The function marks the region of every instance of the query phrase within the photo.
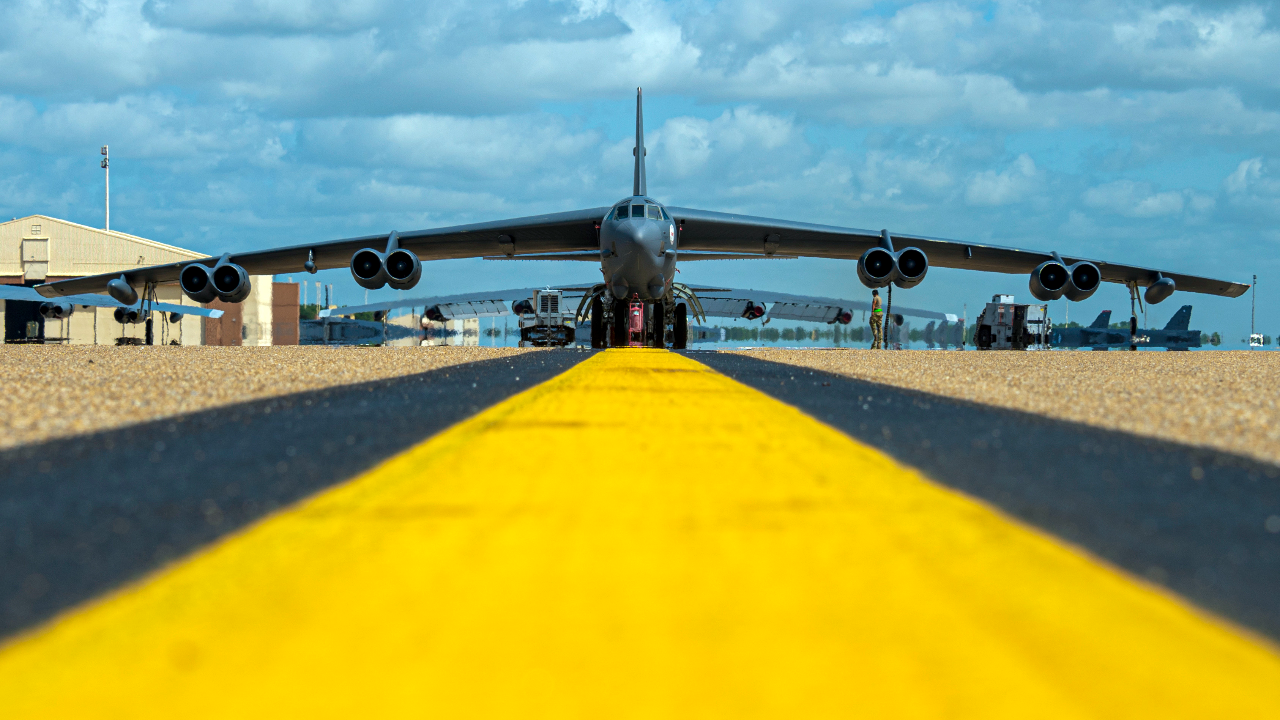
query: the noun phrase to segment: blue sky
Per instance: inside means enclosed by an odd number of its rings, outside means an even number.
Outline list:
[[[46,214],[101,226],[103,180],[96,148],[112,146],[112,228],[211,253],[604,205],[629,193],[634,87],[645,86],[650,193],[669,204],[1028,247],[1243,281],[1258,273],[1260,330],[1280,335],[1280,252],[1280,37],[1273,3],[1041,2],[722,2],[281,0],[0,3],[7,30],[0,40],[0,215]],[[682,267],[682,281],[863,298],[852,262],[802,260],[699,263]],[[476,262],[431,263],[415,295],[591,280],[599,274],[590,264]],[[950,312],[977,308],[996,291],[1028,298],[1027,278],[934,268],[925,283],[894,300]],[[1196,305],[1193,325],[1238,339],[1248,331],[1249,303],[1180,293],[1151,311],[1152,324],[1164,322],[1183,302]],[[1109,285],[1070,311],[1072,320],[1127,308],[1126,290]],[[340,303],[364,299],[346,271],[331,271]]]

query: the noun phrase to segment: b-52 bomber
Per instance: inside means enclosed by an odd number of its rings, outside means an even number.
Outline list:
[[[644,319],[646,344],[685,346],[689,305],[697,301],[696,291],[674,280],[678,260],[815,257],[856,261],[856,275],[865,286],[911,288],[923,282],[930,265],[1005,273],[1028,273],[1031,292],[1039,301],[1088,299],[1104,281],[1127,285],[1132,299],[1142,286],[1147,303],[1158,303],[1179,290],[1239,298],[1248,285],[1067,255],[916,235],[856,229],[668,206],[647,194],[642,94],[638,89],[632,194],[609,206],[482,223],[405,232],[392,231],[360,237],[241,252],[43,284],[35,288],[45,298],[104,292],[131,307],[157,284],[177,283],[188,297],[198,302],[242,302],[250,292],[250,274],[280,274],[349,266],[355,282],[363,288],[409,290],[420,281],[423,261],[465,258],[586,261],[599,264],[602,279],[588,288],[593,347],[634,344],[638,304]]]

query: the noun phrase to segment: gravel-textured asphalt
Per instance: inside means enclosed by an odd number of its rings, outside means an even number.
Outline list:
[[[573,351],[547,351],[516,354],[417,374],[234,404],[111,430],[36,443],[0,451],[0,637],[19,631],[83,600],[89,599],[229,533],[280,507],[349,478],[494,403],[560,373],[589,355]],[[512,448],[512,458],[476,458],[496,464],[512,462],[519,449]]]
[[[468,346],[407,347],[309,346],[237,347],[191,346],[153,346],[133,347],[0,344],[0,366],[6,370],[0,381],[0,449],[62,437],[105,430],[270,397],[410,375],[464,363],[534,352],[538,350]]]
[[[891,386],[793,365],[760,360],[760,354],[690,353],[692,357],[729,376],[780,399],[919,470],[936,481],[986,501],[1017,518],[1075,544],[1120,567],[1170,589],[1201,606],[1280,641],[1280,467],[1213,449],[1199,448]]]
[[[875,382],[1017,410],[1027,411],[1150,437],[1212,448],[1280,465],[1280,353],[1237,351],[1172,352],[1041,352],[911,351],[893,352],[845,349],[801,349],[767,348],[744,353],[762,359],[795,364]]]

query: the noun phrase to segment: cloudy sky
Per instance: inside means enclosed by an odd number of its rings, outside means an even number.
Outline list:
[[[144,0],[0,0],[6,30],[0,43],[0,216],[42,213],[100,227],[103,217],[99,145],[112,147],[112,228],[209,253],[605,205],[629,193],[634,89],[645,86],[650,194],[669,204],[1043,249],[1242,281],[1258,273],[1260,330],[1280,334],[1280,148],[1280,31],[1274,4],[1226,2],[858,2],[530,0],[410,2],[406,0]],[[802,260],[699,263],[682,268],[681,281],[863,298],[852,262]],[[476,262],[433,263],[415,294],[594,280],[599,271],[587,264]],[[1029,298],[1025,277],[934,269],[923,286],[894,296],[899,303],[970,314],[996,291]],[[1241,337],[1248,331],[1249,301],[1180,294],[1150,312],[1161,325],[1182,302],[1196,305],[1193,326]],[[1088,321],[1102,308],[1127,313],[1127,291],[1108,285],[1089,301],[1072,306],[1071,319]],[[340,303],[364,299],[344,271],[333,271]]]

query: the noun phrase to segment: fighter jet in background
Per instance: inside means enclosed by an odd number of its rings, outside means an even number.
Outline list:
[[[817,257],[856,261],[856,274],[865,286],[911,288],[923,281],[930,265],[1008,273],[1029,273],[1031,294],[1041,301],[1086,299],[1105,281],[1127,285],[1132,297],[1144,286],[1146,303],[1160,303],[1177,289],[1233,297],[1245,294],[1247,285],[1158,270],[1080,258],[1048,251],[1026,250],[915,235],[855,229],[667,206],[647,195],[642,95],[638,90],[632,195],[609,206],[515,219],[401,233],[396,231],[353,238],[236,253],[44,284],[35,288],[44,297],[106,292],[127,306],[136,303],[140,287],[145,298],[154,285],[177,282],[186,295],[197,302],[241,302],[249,295],[251,274],[279,274],[349,266],[355,281],[363,288],[410,290],[420,281],[423,260],[466,258],[587,261],[598,264],[602,278],[587,289],[594,346],[634,343],[638,303],[648,344],[683,346],[686,341],[689,305],[697,303],[696,291],[674,281],[677,260]]]
[[[1051,346],[1068,348],[1089,347],[1100,350],[1132,347],[1129,328],[1109,328],[1111,310],[1104,310],[1090,326],[1082,328],[1055,328],[1050,334]],[[1172,350],[1184,350],[1201,346],[1201,331],[1189,329],[1192,305],[1184,305],[1176,312],[1163,329],[1139,329],[1136,335],[1136,347],[1165,348]]]

